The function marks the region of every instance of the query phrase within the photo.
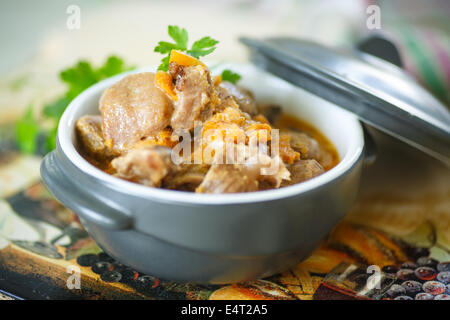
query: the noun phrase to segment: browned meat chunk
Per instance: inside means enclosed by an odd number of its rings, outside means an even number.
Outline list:
[[[161,186],[163,179],[173,170],[175,166],[171,160],[171,149],[163,146],[152,146],[152,147],[133,149],[124,155],[114,159],[111,163],[116,172],[116,176],[124,179],[149,186],[156,187]]]
[[[77,120],[75,125],[78,138],[78,141],[80,141],[82,146],[86,152],[95,157],[99,159],[105,159],[109,158],[113,156],[110,150],[106,146],[104,142],[102,131],[102,120],[101,116],[90,115],[86,115]]]
[[[258,190],[258,181],[253,176],[249,176],[244,167],[240,165],[226,164],[216,164],[211,167],[200,186],[195,191],[199,193],[226,193],[249,192]]]
[[[265,190],[269,186],[272,188],[278,188],[283,180],[289,180],[290,174],[283,162],[278,158],[274,159],[267,156],[265,157],[260,155],[260,162],[251,163],[249,160],[247,164],[234,165],[236,164],[216,164],[211,167],[200,186],[196,190],[196,192],[203,193],[230,193],[255,191],[259,190],[259,184],[263,185]]]
[[[272,125],[275,124],[282,114],[282,109],[280,106],[272,105],[260,104],[262,105],[258,105],[258,112],[265,116],[267,119]]]
[[[140,73],[128,76],[112,86],[104,92],[100,100],[100,108],[103,120],[103,133],[106,143],[112,150],[116,154],[120,154],[133,144],[143,138],[157,133],[169,125],[173,109],[172,102],[162,90],[155,86],[155,77],[154,73]]]
[[[296,162],[292,165],[288,167],[291,174],[291,181],[283,181],[281,185],[282,187],[287,186],[308,180],[313,178],[325,172],[323,168],[316,160],[313,159],[309,160],[300,160]]]
[[[290,180],[290,174],[281,158],[277,156],[272,158],[267,155],[260,155],[258,156],[258,160],[253,163],[246,164],[247,170],[251,171],[258,181],[262,184],[271,186],[271,188],[279,188],[283,180]]]
[[[219,96],[221,99],[225,99],[231,96],[238,104],[240,108],[243,112],[247,113],[253,116],[257,114],[257,109],[255,101],[253,96],[251,92],[245,88],[239,87],[227,81],[225,81],[220,84],[218,88],[219,92]]]
[[[175,89],[178,99],[171,120],[171,125],[174,130],[179,129],[183,129],[190,130],[194,128],[194,121],[203,121],[211,116],[215,106],[218,104],[219,100],[211,80],[210,72],[205,67],[201,65],[185,67],[172,62],[169,68],[169,72],[175,83]]]
[[[323,167],[327,170],[331,169],[336,162],[337,161],[333,153],[328,150],[324,148],[320,148],[320,152],[318,157],[317,159]]]
[[[205,176],[208,171],[209,166],[205,165],[187,164],[180,164],[180,169],[170,174],[164,178],[163,187],[169,189],[173,189],[187,191],[194,191],[202,182]]]
[[[291,137],[290,144],[291,148],[300,153],[302,159],[318,159],[320,152],[320,150],[318,142],[305,133],[298,132],[291,130],[285,132]]]

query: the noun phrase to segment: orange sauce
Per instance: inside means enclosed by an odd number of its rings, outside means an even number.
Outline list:
[[[327,161],[327,163],[321,163],[325,171],[327,171],[334,167],[338,164],[340,160],[339,155],[336,149],[329,139],[316,128],[310,124],[292,115],[287,114],[283,113],[272,127],[282,129],[291,129],[301,131],[307,134],[318,142],[319,145],[326,155],[331,158],[331,161]]]

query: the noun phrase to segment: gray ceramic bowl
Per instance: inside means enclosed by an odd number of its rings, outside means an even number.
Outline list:
[[[250,65],[230,66],[243,75],[242,84],[254,91],[258,101],[277,103],[289,113],[297,115],[320,129],[336,146],[341,158],[340,162],[335,168],[309,181],[281,189],[239,194],[208,195],[152,188],[125,181],[104,173],[88,163],[77,151],[74,130],[75,121],[84,114],[98,114],[98,101],[103,91],[125,75],[106,80],[86,90],[70,104],[60,121],[56,149],[45,157],[41,167],[41,173],[45,183],[52,193],[66,206],[77,213],[88,232],[105,251],[117,260],[142,272],[166,279],[207,283],[231,283],[268,276],[287,269],[305,259],[331,229],[344,215],[354,201],[358,188],[363,159],[364,141],[362,128],[356,117],[334,105],[293,86]],[[154,69],[142,69],[134,72],[150,71]]]

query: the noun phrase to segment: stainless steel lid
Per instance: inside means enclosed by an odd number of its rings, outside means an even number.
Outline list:
[[[251,48],[251,59],[258,66],[294,84],[328,100],[356,114],[363,121],[423,151],[450,166],[450,113],[448,109],[404,71],[395,65],[361,50],[342,50],[332,49],[312,42],[291,38],[271,38],[262,40],[241,38],[241,42]],[[395,62],[395,58],[386,60]]]

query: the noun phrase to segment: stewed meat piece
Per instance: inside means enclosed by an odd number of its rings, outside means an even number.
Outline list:
[[[242,111],[249,114],[249,115],[253,116],[257,114],[257,109],[256,104],[254,100],[253,94],[248,90],[244,88],[237,86],[230,82],[224,80],[218,87],[219,96],[221,99],[225,99],[231,96],[237,103]]]
[[[248,192],[260,190],[260,183],[264,189],[271,188],[279,188],[283,180],[289,180],[291,175],[280,158],[271,158],[266,155],[259,155],[258,159],[254,161],[249,160],[244,164],[216,164],[212,165],[201,184],[195,191],[199,193],[225,193]]]
[[[169,67],[169,73],[174,81],[177,100],[175,104],[175,108],[170,123],[173,129],[183,129],[190,130],[194,128],[194,121],[203,121],[210,117],[215,107],[220,101],[214,88],[209,71],[204,65],[188,66],[181,66],[172,61]]]
[[[166,146],[154,146],[132,149],[122,156],[114,159],[111,163],[118,177],[131,181],[149,186],[189,191],[194,191],[202,182],[208,170],[209,166],[205,165],[191,164],[186,164],[182,163],[177,165],[172,162],[171,155],[171,149]]]
[[[102,119],[100,115],[86,115],[77,120],[75,125],[77,137],[85,151],[91,155],[98,159],[106,159],[112,157],[113,155],[110,150],[106,147],[102,132]]]
[[[302,159],[318,159],[320,151],[319,145],[317,141],[308,135],[304,133],[291,130],[286,131],[282,131],[285,132],[290,136],[290,144],[291,148],[300,153]]]
[[[307,160],[300,160],[287,167],[291,174],[291,179],[288,181],[283,181],[281,185],[282,187],[294,184],[308,180],[313,178],[323,173],[324,173],[324,169],[317,161],[313,159]]]
[[[179,190],[188,191],[194,191],[202,182],[209,169],[209,165],[197,164],[180,164],[178,170],[171,170],[171,173],[164,178],[162,186],[163,188]]]
[[[111,163],[112,167],[116,170],[116,176],[130,181],[153,187],[160,187],[164,178],[173,171],[177,170],[176,166],[171,159],[171,148],[160,146],[152,146],[145,148],[131,149],[129,152],[122,156],[115,158]]]
[[[259,113],[265,116],[269,122],[273,125],[279,120],[282,114],[282,109],[280,106],[269,104],[261,104],[257,106],[258,113]]]
[[[324,170],[328,170],[332,168],[338,160],[336,152],[329,144],[319,145],[318,141],[313,138],[305,133],[293,130],[282,130],[282,132],[290,136],[290,144],[291,148],[300,153],[302,159],[313,159],[318,161],[324,169]]]
[[[169,125],[173,109],[172,100],[160,89],[155,84],[155,77],[154,73],[147,72],[127,76],[112,86],[104,92],[100,100],[100,108],[103,120],[103,135],[106,143],[114,153],[118,155],[125,151],[135,143],[141,139],[157,133]]]
[[[258,190],[258,182],[253,175],[254,174],[249,175],[244,166],[231,164],[214,164],[209,170],[203,181],[195,191],[199,193],[226,193],[249,192]]]

